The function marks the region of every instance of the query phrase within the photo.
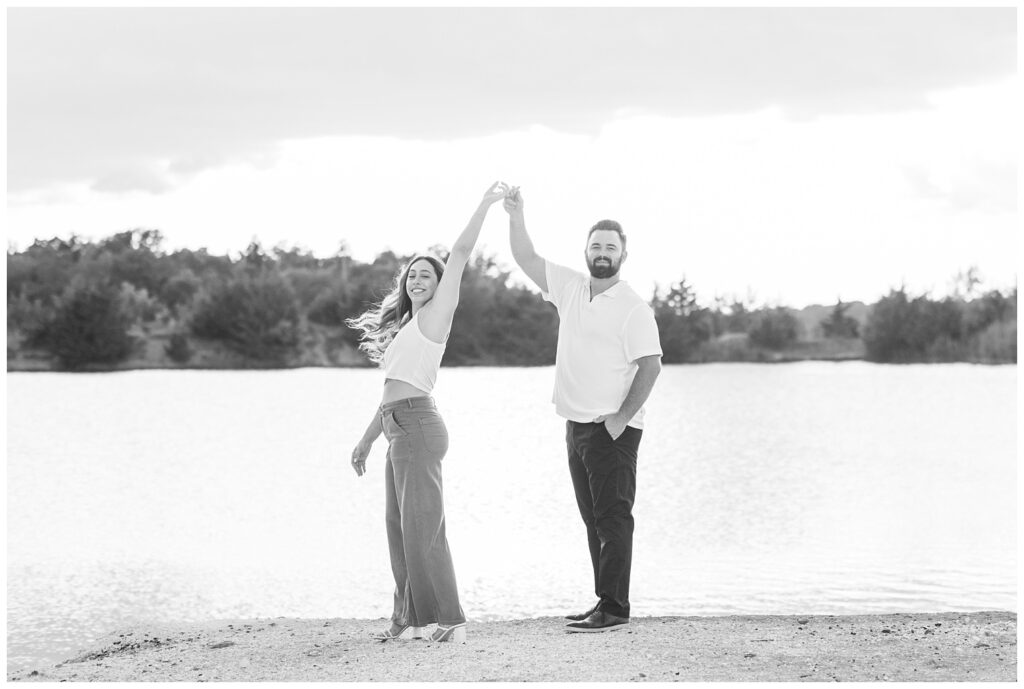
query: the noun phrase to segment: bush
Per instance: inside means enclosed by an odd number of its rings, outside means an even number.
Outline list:
[[[232,350],[249,359],[263,363],[281,364],[299,342],[299,314],[291,288],[277,272],[244,273],[230,283],[218,283],[199,301],[191,322],[191,330],[194,335],[219,341]]]
[[[364,282],[358,282],[354,284],[346,284],[338,282],[331,285],[315,297],[308,307],[307,316],[310,322],[328,326],[344,328],[342,335],[343,341],[352,346],[357,346],[361,332],[348,328],[345,324],[345,320],[359,315],[376,299],[378,294],[384,291],[386,285],[374,286]]]
[[[132,351],[134,340],[127,332],[132,322],[122,308],[119,291],[111,286],[73,283],[59,299],[53,319],[33,338],[56,356],[61,365],[70,369],[76,369],[88,364],[111,364],[124,360]]]
[[[893,290],[874,305],[865,327],[863,337],[867,357],[870,361],[900,363],[965,361],[968,357],[972,331],[983,329],[983,323],[1005,315],[1007,309],[1002,299],[987,296],[969,304],[953,298],[934,301],[923,295],[910,299],[904,289]]]
[[[703,344],[711,338],[714,330],[714,324],[711,311],[698,305],[696,292],[686,281],[685,277],[678,283],[671,284],[665,296],[660,295],[660,290],[656,288],[651,304],[658,328],[664,363],[679,363],[692,360]]]
[[[750,342],[756,346],[774,350],[780,350],[796,341],[798,333],[799,323],[795,316],[786,307],[776,307],[756,312],[753,316],[751,328],[749,332]]]
[[[851,317],[846,315],[846,311],[850,308],[851,304],[844,304],[840,299],[833,309],[828,318],[822,320],[820,324],[823,335],[827,338],[857,338],[859,335],[859,325],[857,320]]]
[[[120,292],[120,301],[122,309],[130,322],[150,323],[156,319],[158,315],[165,311],[165,307],[157,298],[150,295],[146,289],[133,286],[130,282],[122,282]]]
[[[48,240],[37,240],[23,252],[18,254],[7,253],[7,291],[8,299],[17,296],[21,296],[31,301],[40,301],[48,306],[63,293],[79,269],[79,263],[86,245],[74,235],[68,241],[56,238]]]
[[[987,329],[994,323],[1002,321],[1008,321],[1016,318],[1016,300],[1015,295],[1006,296],[997,290],[991,290],[980,297],[965,303],[963,307],[963,330],[968,335],[975,335]]]
[[[925,352],[924,359],[929,362],[936,363],[945,363],[963,361],[967,360],[966,351],[966,347],[964,343],[944,334],[939,336],[925,347]]]
[[[969,360],[976,363],[996,364],[1001,363],[1017,363],[1017,322],[1015,318],[1008,321],[997,321],[992,323],[971,341],[969,351]]]
[[[134,229],[118,233],[100,241],[96,248],[96,252],[110,261],[103,272],[113,284],[127,283],[154,295],[159,294],[162,286],[169,276],[170,265],[161,260],[160,246],[163,239],[162,234],[157,230]]]
[[[161,289],[160,297],[171,313],[177,315],[179,307],[190,303],[201,286],[201,281],[191,269],[183,268],[166,282]]]
[[[15,297],[9,294],[7,305],[7,324],[8,332],[19,331],[26,333],[38,333],[47,319],[52,314],[52,310],[45,307],[40,299],[30,300],[23,295]]]
[[[189,345],[187,337],[180,333],[175,333],[170,336],[169,342],[165,347],[165,352],[170,359],[175,362],[181,364],[187,363],[191,358],[194,353]]]

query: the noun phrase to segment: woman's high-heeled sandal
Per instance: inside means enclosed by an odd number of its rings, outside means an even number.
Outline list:
[[[465,622],[447,627],[438,625],[436,629],[431,636],[431,640],[437,642],[445,642],[452,641],[462,643],[466,642],[466,627]]]
[[[393,623],[390,628],[381,632],[371,634],[372,638],[384,641],[398,639],[424,639],[424,628],[407,625],[400,625]]]

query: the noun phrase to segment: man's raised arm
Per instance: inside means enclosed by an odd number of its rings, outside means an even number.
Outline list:
[[[546,262],[544,258],[537,254],[526,230],[523,209],[524,205],[523,198],[517,186],[504,199],[504,207],[510,217],[510,243],[513,256],[516,262],[531,280],[544,292],[548,291],[546,276]]]

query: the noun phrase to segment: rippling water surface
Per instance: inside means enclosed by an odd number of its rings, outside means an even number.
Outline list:
[[[144,371],[109,374],[8,374],[8,670],[63,660],[103,633],[138,622],[274,616],[379,618],[389,615],[392,585],[383,521],[383,439],[374,448],[367,475],[358,479],[347,464],[351,449],[374,413],[382,383],[378,371],[310,369],[266,372]],[[648,406],[648,426],[641,444],[631,598],[634,616],[1016,610],[1016,366],[941,365],[892,367],[857,363],[831,364],[666,366]],[[549,403],[553,369],[443,369],[435,395],[452,437],[444,464],[448,533],[466,613],[471,620],[556,615],[588,606],[592,600],[589,558],[565,463],[562,423]]]

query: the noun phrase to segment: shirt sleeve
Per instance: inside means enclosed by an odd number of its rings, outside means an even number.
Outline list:
[[[568,285],[575,279],[578,279],[583,275],[569,268],[549,261],[545,261],[546,278],[548,290],[542,293],[542,297],[547,301],[552,303],[557,307],[559,307]]]
[[[633,362],[642,357],[663,354],[657,325],[653,312],[647,304],[639,304],[632,311],[626,321],[625,328],[625,350],[627,361]]]

